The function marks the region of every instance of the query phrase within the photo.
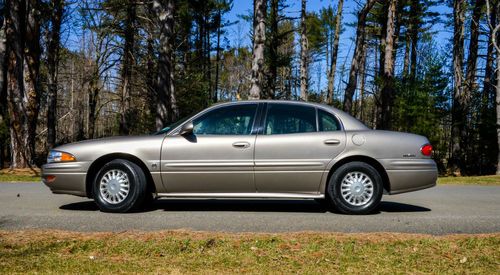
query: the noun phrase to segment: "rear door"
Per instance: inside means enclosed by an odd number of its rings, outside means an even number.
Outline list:
[[[317,194],[322,177],[329,162],[344,150],[346,143],[345,133],[341,129],[338,119],[332,114],[323,110],[304,104],[276,103],[268,103],[261,133],[257,136],[255,148],[255,182],[258,193],[296,193]]]

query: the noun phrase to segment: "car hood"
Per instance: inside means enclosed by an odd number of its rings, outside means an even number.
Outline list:
[[[54,148],[54,150],[66,152],[74,155],[77,160],[87,161],[94,160],[104,155],[111,154],[127,154],[139,157],[139,158],[144,157],[151,159],[159,159],[161,147],[164,137],[163,135],[145,135],[143,136],[122,136],[103,138],[76,142],[63,145]]]

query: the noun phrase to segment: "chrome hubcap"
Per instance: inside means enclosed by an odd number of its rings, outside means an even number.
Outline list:
[[[348,203],[354,206],[362,206],[368,203],[373,196],[373,188],[374,188],[372,180],[365,174],[361,172],[349,172],[343,179],[341,183],[341,194],[344,200]]]
[[[130,185],[129,180],[127,174],[123,171],[117,169],[113,169],[105,173],[102,177],[100,183],[100,193],[102,198],[107,202],[111,204],[116,204],[120,203],[126,199],[129,193],[130,189]]]

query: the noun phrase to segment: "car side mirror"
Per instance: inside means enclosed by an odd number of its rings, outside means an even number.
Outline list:
[[[190,120],[189,122],[185,123],[182,127],[179,133],[180,135],[184,136],[193,134],[194,125],[193,124]]]

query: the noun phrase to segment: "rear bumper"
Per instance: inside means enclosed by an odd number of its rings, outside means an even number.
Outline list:
[[[66,163],[53,163],[42,165],[42,180],[46,186],[48,186],[53,193],[58,194],[68,194],[80,196],[87,196],[86,189],[86,174],[90,164],[87,162],[70,162]],[[56,177],[49,181],[48,176],[53,176]]]
[[[389,194],[396,194],[419,190],[432,187],[436,185],[438,174],[437,166],[433,159],[386,159],[384,160],[379,160],[386,170],[389,179],[390,187]]]

